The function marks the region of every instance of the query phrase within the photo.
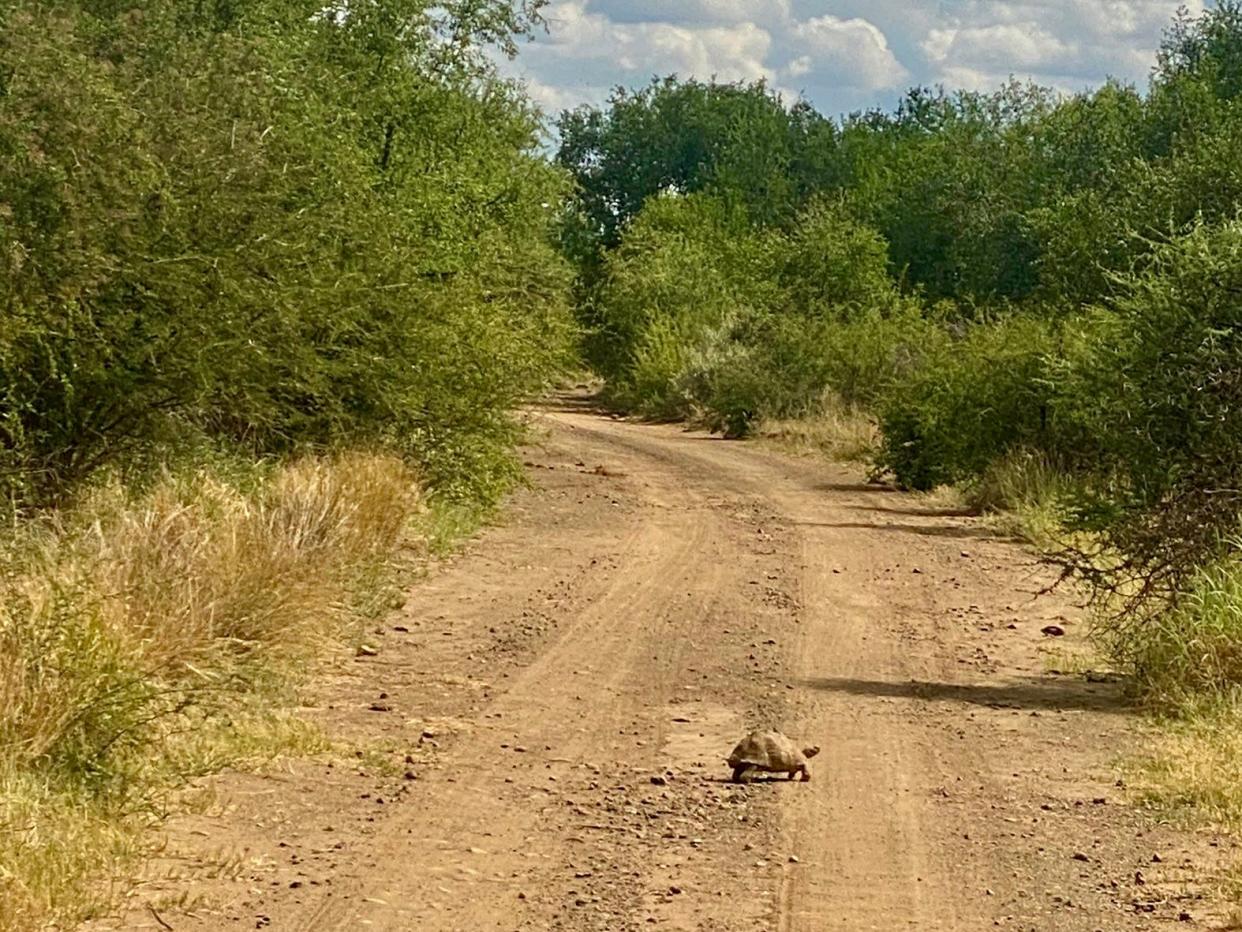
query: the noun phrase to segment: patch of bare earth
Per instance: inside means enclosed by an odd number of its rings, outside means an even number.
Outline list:
[[[506,520],[410,592],[408,602],[376,631],[377,656],[340,659],[333,676],[316,681],[305,713],[337,737],[379,749],[352,762],[292,761],[266,776],[224,775],[207,781],[218,804],[205,814],[171,819],[164,848],[118,917],[98,928],[531,930],[1132,929],[1212,926],[1217,913],[1207,883],[1233,843],[1153,825],[1128,806],[1111,765],[1134,738],[1133,721],[1112,684],[1045,673],[1046,625],[1057,624],[1074,640],[1082,623],[1064,596],[1036,596],[1049,578],[1028,553],[966,517],[936,512],[907,496],[862,483],[856,470],[804,461],[691,432],[615,421],[569,403],[536,416],[544,440],[528,453],[535,488],[516,497]],[[823,746],[811,782],[730,784],[723,758],[747,728],[776,727]]]

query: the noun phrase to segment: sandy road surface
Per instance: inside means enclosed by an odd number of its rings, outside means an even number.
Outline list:
[[[1111,765],[1133,725],[1111,685],[1050,673],[1048,623],[1077,632],[1078,618],[1063,596],[1035,597],[1048,577],[1023,550],[969,518],[932,511],[916,499],[864,484],[854,471],[678,430],[615,421],[569,404],[537,415],[542,442],[528,453],[537,488],[518,497],[511,518],[411,592],[407,604],[377,630],[379,657],[345,659],[316,687],[306,712],[333,733],[378,748],[350,765],[296,762],[264,777],[233,775],[214,781],[217,807],[170,823],[167,849],[112,927],[446,930],[972,930],[976,929],[1119,930],[1211,924],[1212,907],[1198,882],[1218,851],[1215,840],[1152,827],[1126,805]],[[729,784],[722,758],[747,727],[774,726],[824,746],[810,783]]]

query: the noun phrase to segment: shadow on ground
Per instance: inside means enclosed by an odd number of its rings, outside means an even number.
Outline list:
[[[801,527],[813,527],[839,529],[857,529],[889,533],[903,533],[931,537],[1016,542],[1017,538],[999,534],[992,529],[952,524],[911,524],[856,522],[829,522],[795,521],[794,524]]]
[[[901,682],[832,677],[803,679],[802,685],[811,689],[868,697],[956,703],[1003,709],[1019,709],[1049,711],[1068,711],[1073,710],[1124,713],[1131,711],[1118,683],[1090,683],[1084,679],[1031,677],[1000,684],[962,684],[914,680]]]
[[[593,392],[586,389],[554,393],[531,406],[536,410],[564,413],[588,414],[616,418],[622,417],[619,413],[605,404],[602,392]]]
[[[861,482],[824,482],[815,484],[811,487],[813,491],[830,492],[850,492],[888,494],[899,494],[899,490],[886,484]]]

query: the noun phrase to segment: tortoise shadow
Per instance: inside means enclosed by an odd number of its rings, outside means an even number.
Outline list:
[[[754,784],[795,784],[812,781],[803,781],[797,778],[791,780],[782,775],[759,775],[752,777],[747,777],[739,782],[735,781],[728,775],[721,776],[703,776],[703,781],[709,783],[716,783],[734,786],[744,786]]]

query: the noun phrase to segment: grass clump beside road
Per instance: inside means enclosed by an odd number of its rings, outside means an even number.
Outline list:
[[[842,462],[867,463],[877,448],[879,437],[875,421],[861,410],[843,405],[827,397],[815,412],[796,418],[774,418],[759,420],[754,429],[754,436],[799,455],[812,454]]]
[[[263,711],[263,702],[288,685],[325,644],[348,634],[350,621],[385,590],[382,584],[422,505],[417,479],[401,459],[383,454],[358,453],[309,458],[228,478],[207,469],[166,476],[137,496],[112,483],[95,488],[76,506],[11,531],[4,540],[4,570],[0,585],[0,930],[79,920],[107,903],[106,880],[117,864],[141,852],[138,830],[155,814],[164,791],[186,777],[243,758],[321,746],[314,734]]]

